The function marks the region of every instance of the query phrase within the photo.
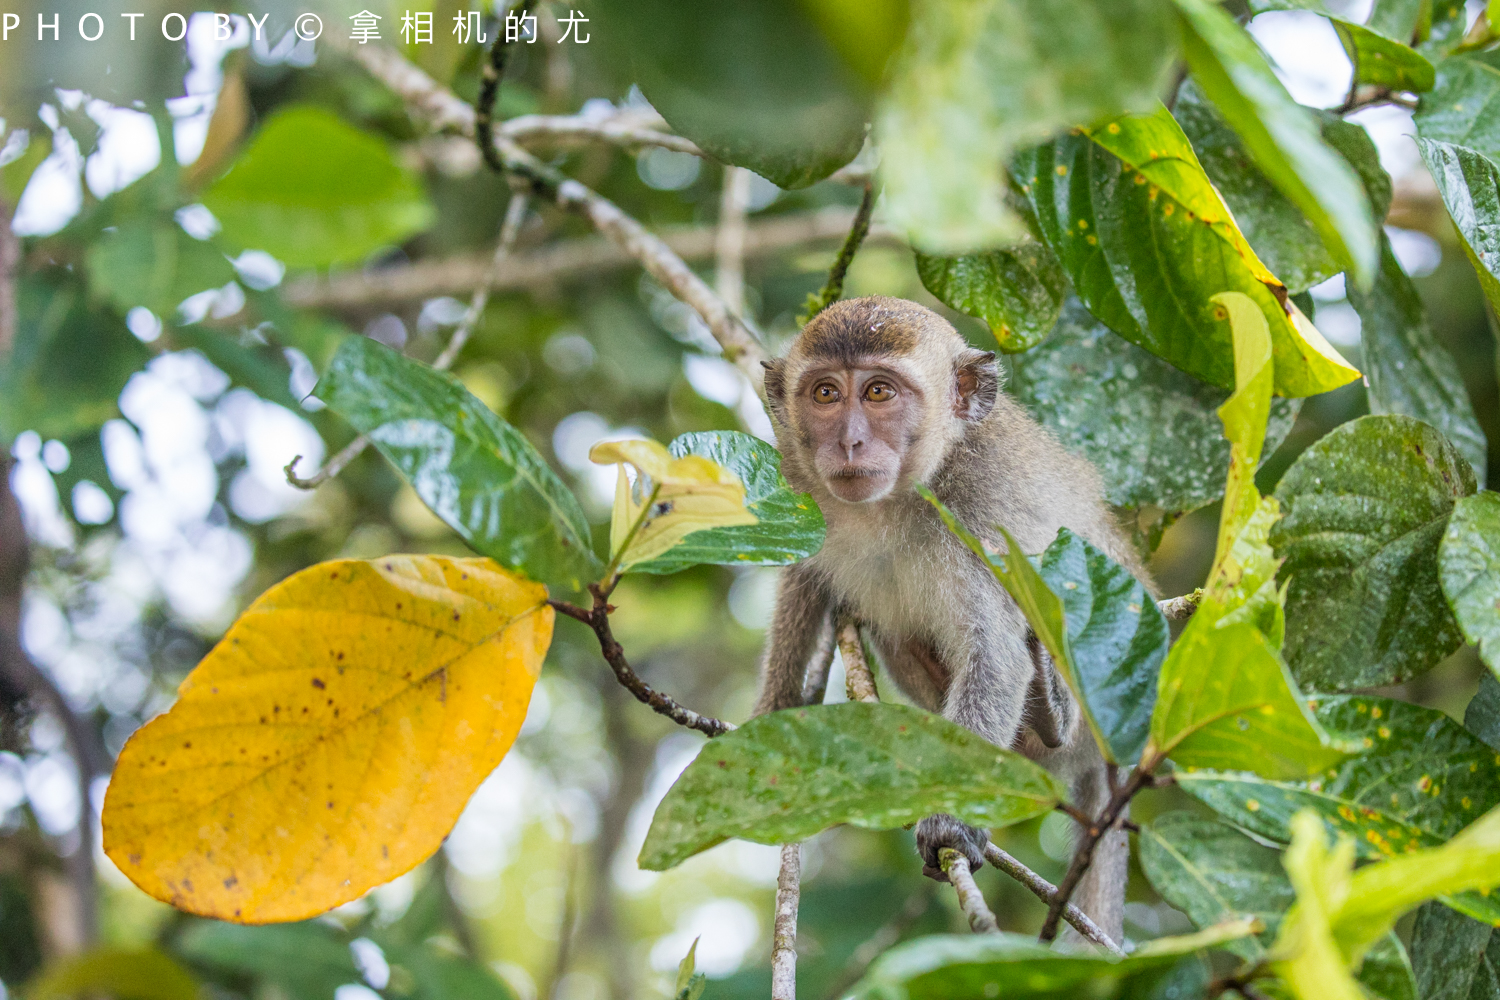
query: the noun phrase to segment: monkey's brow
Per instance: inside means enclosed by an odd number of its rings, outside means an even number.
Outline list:
[[[795,393],[800,393],[806,390],[817,381],[831,375],[846,373],[867,373],[873,377],[885,377],[900,384],[903,389],[920,397],[923,393],[917,380],[905,372],[885,364],[878,363],[873,359],[859,359],[870,363],[855,362],[851,364],[831,363],[820,364],[809,368],[800,374],[795,389]]]

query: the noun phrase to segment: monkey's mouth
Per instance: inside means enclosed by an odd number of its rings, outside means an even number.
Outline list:
[[[887,474],[886,470],[879,468],[857,467],[846,467],[832,471],[828,478],[838,479],[884,478]]]

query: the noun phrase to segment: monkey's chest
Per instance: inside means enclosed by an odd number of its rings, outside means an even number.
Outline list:
[[[928,636],[946,631],[961,612],[963,602],[958,592],[965,590],[961,570],[939,539],[912,539],[896,533],[831,531],[822,551],[815,557],[830,581],[840,601],[852,606],[862,618],[889,635]]]

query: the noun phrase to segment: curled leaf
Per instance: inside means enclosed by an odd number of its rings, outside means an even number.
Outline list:
[[[620,464],[611,528],[611,558],[618,572],[661,555],[697,531],[718,527],[757,524],[759,519],[747,509],[745,487],[735,475],[709,459],[694,454],[675,458],[658,442],[646,440],[602,441],[590,450],[590,460],[597,464]],[[623,467],[628,464],[637,470],[633,483]]]

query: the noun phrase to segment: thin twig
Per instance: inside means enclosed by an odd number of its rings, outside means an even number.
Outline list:
[[[626,659],[622,648],[613,636],[608,616],[613,609],[608,603],[606,592],[597,584],[590,584],[589,589],[593,597],[593,607],[587,610],[566,601],[552,600],[548,602],[556,611],[583,623],[595,632],[604,658],[610,665],[620,683],[639,701],[682,726],[702,732],[711,738],[736,729],[732,724],[687,709],[670,697],[652,688],[635,673]]]
[[[1351,83],[1351,88],[1343,104],[1334,109],[1334,113],[1343,116],[1371,107],[1386,104],[1394,105],[1409,109],[1415,109],[1418,103],[1415,99],[1385,87],[1369,86],[1356,86]]]
[[[852,985],[858,981],[877,957],[898,942],[906,932],[930,908],[932,896],[929,887],[934,883],[924,879],[922,888],[911,894],[892,918],[853,950],[849,959],[825,995],[825,1000],[840,1000]]]
[[[446,346],[433,362],[432,367],[437,370],[449,370],[466,343],[488,303],[494,276],[498,272],[514,246],[526,214],[527,196],[516,192],[509,201],[499,237],[486,278],[473,292],[469,306]],[[294,470],[303,456],[297,455],[283,468],[287,481],[298,489],[311,490],[341,473],[345,467],[363,452],[370,443],[368,435],[360,434],[326,462],[318,472],[305,479],[295,475]]]
[[[731,311],[742,316],[745,310],[744,261],[744,248],[747,213],[752,175],[750,171],[742,167],[728,166],[724,168],[716,240],[716,290]]]
[[[1064,909],[1091,864],[1094,851],[1099,841],[1116,825],[1136,793],[1155,784],[1151,771],[1161,763],[1159,758],[1142,761],[1122,786],[1116,790],[1098,817],[1090,824],[1084,827],[1069,867],[1057,890],[1052,896],[1039,939],[1049,942],[1055,938]]]
[[[491,254],[464,253],[423,259],[370,271],[361,270],[329,275],[307,275],[287,282],[281,298],[292,307],[366,312],[445,295],[467,295],[484,282],[491,271]],[[510,256],[502,273],[493,278],[492,292],[521,291],[573,282],[597,282],[605,272],[640,263],[610,238],[595,235],[566,239]],[[844,239],[852,224],[854,209],[830,207],[755,220],[746,226],[742,250],[747,260]],[[687,262],[710,262],[715,257],[718,225],[665,226],[658,235],[673,253]],[[897,235],[884,226],[874,226],[865,243],[899,246]]]
[[[1190,618],[1196,610],[1203,597],[1203,590],[1199,588],[1188,594],[1157,602],[1158,608],[1167,620],[1185,620]]]
[[[849,701],[873,703],[880,700],[873,676],[865,659],[862,644],[857,625],[852,619],[845,618],[837,625],[837,642],[845,670],[846,693]]]
[[[781,846],[773,928],[772,969],[772,1000],[795,1000],[796,988],[796,957],[797,923],[800,893],[800,844],[789,844]]]
[[[977,933],[997,933],[1000,929],[993,913],[988,907],[973,877],[968,860],[960,851],[944,846],[938,853],[941,868],[955,888],[960,906],[967,918],[971,929]]]
[[[1009,875],[1044,902],[1049,903],[1055,896],[1057,888],[1023,863],[990,841],[984,851],[985,860],[999,870]],[[1086,914],[1070,901],[1064,909],[1063,918],[1085,938],[1098,944],[1115,954],[1123,954],[1122,949]]]
[[[568,143],[582,141],[605,141],[628,149],[652,146],[702,157],[704,153],[695,143],[683,137],[662,131],[665,122],[653,115],[654,121],[642,124],[627,113],[606,117],[575,115],[524,115],[509,119],[499,126],[498,134],[523,145],[551,141]]]
[[[504,164],[499,160],[495,148],[493,125],[493,113],[498,97],[511,44],[505,41],[505,33],[498,30],[487,59],[483,64],[481,72],[481,86],[475,109],[475,138],[482,158],[497,173],[505,173]]]
[[[542,163],[504,135],[497,136],[493,147],[508,171],[525,179],[537,194],[570,211],[578,212],[635,258],[660,283],[699,314],[725,354],[750,378],[758,393],[763,393],[763,372],[760,362],[769,358],[765,350],[724,303],[661,239],[605,198]],[[350,45],[344,50],[437,128],[452,128],[463,134],[475,135],[475,110],[392,49],[374,45]]]
[[[861,201],[848,234],[833,265],[823,288],[816,296],[810,296],[806,305],[808,311],[805,317],[798,317],[804,324],[841,297],[848,269],[869,231],[875,198],[874,184],[866,184]]]

